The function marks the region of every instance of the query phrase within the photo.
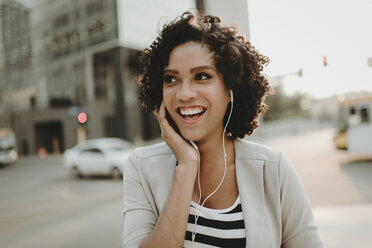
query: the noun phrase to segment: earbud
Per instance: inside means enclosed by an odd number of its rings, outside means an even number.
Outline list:
[[[229,90],[231,102],[233,103],[234,99],[233,98],[233,93],[232,89]]]

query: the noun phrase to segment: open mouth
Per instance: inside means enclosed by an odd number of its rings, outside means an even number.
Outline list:
[[[205,108],[201,107],[179,107],[181,108],[177,108],[177,112],[181,117],[183,119],[188,121],[192,120],[196,120],[198,119],[203,115],[206,110]]]

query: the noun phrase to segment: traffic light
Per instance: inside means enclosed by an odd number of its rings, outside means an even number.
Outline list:
[[[327,65],[327,57],[325,56],[323,56],[323,64],[325,68]]]
[[[80,112],[77,116],[78,123],[85,129],[89,129],[90,125],[90,123],[87,113],[84,112]]]

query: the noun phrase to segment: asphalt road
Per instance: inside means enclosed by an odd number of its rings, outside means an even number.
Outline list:
[[[67,171],[62,166],[62,158],[58,156],[41,160],[36,157],[21,158],[17,164],[0,169],[0,247],[4,248],[37,247],[55,248],[60,247],[120,247],[122,231],[122,181],[108,178],[100,178],[72,179]]]
[[[5,167],[0,169],[0,247],[5,248],[38,247],[58,248],[63,247],[121,247],[122,225],[122,181],[108,178],[98,178],[72,179],[69,174],[62,165],[62,160],[60,156],[53,157],[49,156],[44,160],[34,157],[21,158],[17,164]],[[316,219],[319,225],[322,237],[329,248],[336,247],[372,247],[367,239],[372,236],[372,220],[370,214],[372,199],[372,158],[364,158],[350,155],[346,152],[335,150],[331,142],[332,132],[328,129],[317,130],[310,130],[303,134],[299,133],[263,140],[263,143],[277,148],[285,152],[298,171],[313,207]],[[356,239],[363,242],[362,246],[348,245],[354,244]],[[343,215],[350,215],[350,207],[356,212],[352,217]],[[353,227],[354,234],[350,234],[349,227]]]

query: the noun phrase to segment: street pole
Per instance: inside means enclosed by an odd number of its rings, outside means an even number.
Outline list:
[[[303,75],[302,68],[301,68],[296,72],[294,72],[283,74],[270,77],[269,78],[270,83],[275,86],[276,85],[280,84],[282,83],[284,78],[290,76],[297,76],[301,78]],[[275,83],[276,82],[278,83]]]
[[[285,77],[292,76],[299,76],[301,78],[303,74],[302,69],[301,67],[297,72],[288,73],[275,76],[269,78],[272,79],[281,79]]]

